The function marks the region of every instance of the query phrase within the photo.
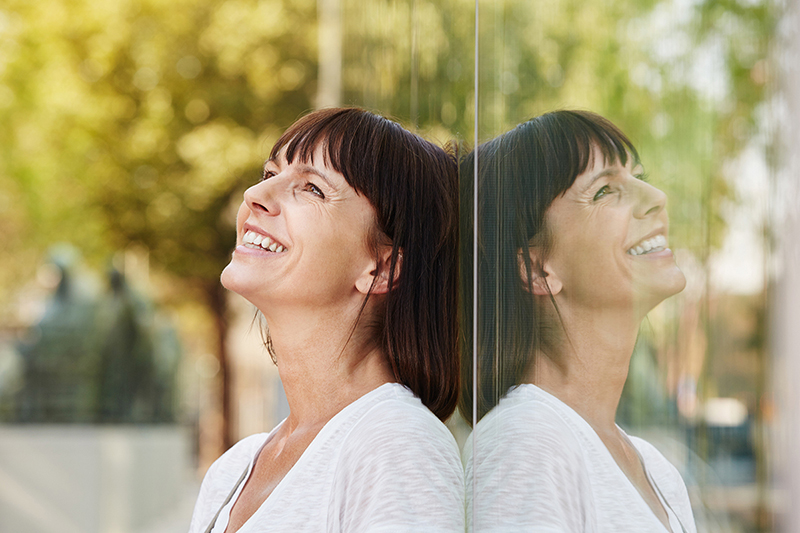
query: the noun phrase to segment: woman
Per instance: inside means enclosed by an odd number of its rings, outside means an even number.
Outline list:
[[[478,148],[479,202],[477,413],[480,420],[465,450],[468,516],[476,531],[640,532],[645,531],[696,531],[686,489],[676,469],[649,443],[626,435],[614,421],[641,320],[660,301],[682,290],[686,282],[668,246],[668,224],[665,195],[645,181],[638,154],[628,138],[608,120],[589,112],[560,111],[539,116]],[[471,420],[473,393],[466,388],[460,410]],[[475,155],[470,153],[464,164],[465,175],[472,175]],[[471,280],[472,265],[465,265],[464,279]],[[471,301],[467,300],[467,314],[472,314]],[[462,366],[471,372],[471,360]]]
[[[457,287],[456,160],[439,148],[382,117],[357,109],[326,109],[306,115],[288,129],[273,148],[260,181],[246,191],[237,218],[237,247],[221,278],[224,286],[250,300],[263,314],[268,325],[267,348],[277,365],[291,412],[272,432],[245,438],[218,459],[206,474],[193,516],[190,532],[333,531],[463,531],[463,473],[455,441],[442,422],[454,411],[458,390],[457,332],[455,302]]]

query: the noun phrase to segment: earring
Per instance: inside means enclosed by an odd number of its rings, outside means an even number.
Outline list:
[[[267,351],[272,361],[276,366],[278,365],[277,358],[273,343],[270,332],[268,323],[266,321],[264,316],[258,313],[261,322],[263,322],[263,328],[261,331],[262,340]]]

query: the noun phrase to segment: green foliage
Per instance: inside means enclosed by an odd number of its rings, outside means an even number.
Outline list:
[[[446,0],[438,2],[411,0],[400,2],[385,0],[343,0],[344,39],[343,56],[344,104],[360,105],[398,119],[408,127],[420,129],[436,138],[442,143],[454,138],[463,139],[471,137],[474,112],[470,109],[473,91],[474,5],[468,0]]]
[[[26,262],[13,275],[22,276],[41,252],[53,240],[69,240],[97,261],[133,242],[144,246],[155,264],[191,284],[205,285],[217,279],[234,241],[232,208],[244,186],[258,179],[259,167],[280,131],[311,105],[315,66],[314,2],[234,1],[216,4],[196,0],[79,2],[60,0],[10,2],[1,12],[4,53],[0,75],[2,156],[0,166],[4,204],[12,207],[1,215],[10,240],[3,248],[5,264],[22,252]]]

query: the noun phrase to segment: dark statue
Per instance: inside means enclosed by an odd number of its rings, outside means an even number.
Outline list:
[[[109,269],[106,288],[98,293],[87,289],[76,277],[76,254],[52,253],[51,260],[61,277],[40,321],[16,347],[21,357],[23,383],[11,401],[11,407],[0,411],[8,421],[31,423],[167,423],[176,421],[176,378],[181,349],[176,332],[145,298],[135,292],[126,281],[124,274],[115,268]]]

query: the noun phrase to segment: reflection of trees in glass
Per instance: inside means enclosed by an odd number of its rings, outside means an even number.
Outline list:
[[[553,109],[583,107],[613,118],[630,134],[655,182],[667,189],[675,234],[681,246],[700,251],[718,243],[723,228],[718,207],[728,190],[722,175],[722,163],[734,157],[758,130],[771,79],[769,51],[777,14],[770,2],[735,3],[623,0],[592,4],[570,0],[557,3],[509,1],[481,3],[481,135],[485,140],[528,118]]]
[[[473,112],[470,108],[472,96],[474,31],[474,5],[468,0],[447,0],[440,2],[409,0],[403,2],[342,0],[344,45],[343,52],[343,103],[365,105],[432,134],[442,143],[450,137],[471,137]]]

